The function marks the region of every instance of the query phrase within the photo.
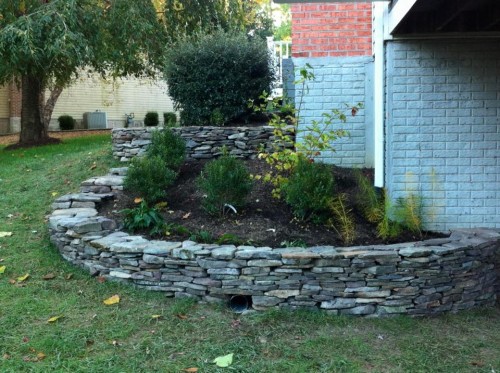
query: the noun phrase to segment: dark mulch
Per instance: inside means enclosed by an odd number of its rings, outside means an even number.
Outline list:
[[[203,210],[201,203],[203,196],[196,186],[195,180],[206,162],[200,161],[187,162],[181,169],[176,185],[167,190],[167,206],[163,213],[166,223],[183,225],[191,232],[207,231],[215,238],[229,234],[239,239],[241,243],[245,243],[262,246],[279,247],[301,243],[309,246],[322,245],[344,246],[335,230],[324,225],[299,221],[295,219],[290,209],[283,201],[277,200],[271,196],[271,185],[256,180],[249,198],[247,206],[236,214],[229,212],[223,217],[210,216]],[[353,209],[354,218],[356,222],[356,239],[352,245],[366,245],[413,241],[442,235],[426,232],[422,238],[409,232],[403,232],[397,239],[385,241],[379,238],[375,226],[369,223]],[[357,189],[352,169],[331,167],[335,176],[337,192],[347,194],[351,206],[355,206]],[[120,219],[122,209],[134,207],[134,194],[120,193],[115,200],[102,208],[100,213]],[[246,165],[252,175],[263,174],[269,168],[265,162],[258,160],[247,160]],[[170,229],[168,236],[161,239],[184,240],[189,238],[189,234],[178,234],[175,229]],[[362,171],[368,176],[372,177],[372,170],[366,169]]]

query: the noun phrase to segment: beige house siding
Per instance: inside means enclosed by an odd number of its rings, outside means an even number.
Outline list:
[[[0,134],[4,134],[9,132],[9,120],[10,115],[9,98],[9,89],[8,84],[4,86],[0,86]]]
[[[125,122],[125,113],[134,113],[136,124],[143,121],[145,114],[149,111],[159,112],[160,122],[163,118],[162,113],[174,111],[172,102],[167,93],[167,87],[165,82],[159,80],[155,81],[147,79],[137,79],[133,78],[117,80],[104,80],[98,77],[86,77],[80,79],[64,91],[59,98],[53,113],[50,127],[54,130],[58,128],[57,118],[61,115],[70,115],[80,122],[85,112],[94,112],[98,110],[107,113],[108,127],[122,127]]]
[[[9,110],[10,112],[9,105],[9,89],[7,85],[5,86],[0,86],[0,118],[9,118]]]

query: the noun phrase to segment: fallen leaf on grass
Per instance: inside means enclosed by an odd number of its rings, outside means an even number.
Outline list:
[[[138,197],[134,199],[134,203],[137,204],[141,203],[143,200],[143,199]]]
[[[44,360],[46,356],[43,352],[38,352],[35,357],[28,356],[24,356],[23,359],[23,361],[28,362],[38,362]],[[32,352],[37,352],[33,350],[32,350]]]
[[[100,283],[104,283],[106,280],[106,278],[102,276],[98,276],[100,277],[97,277],[97,281]]]
[[[470,363],[472,366],[483,367],[485,365],[484,362],[480,361],[474,361]]]
[[[174,353],[173,352],[170,356],[169,354],[169,359],[171,360],[175,360],[176,358],[180,356],[185,355],[185,353],[183,352],[178,352]]]
[[[23,282],[27,280],[29,278],[30,274],[25,274],[25,275],[18,277],[17,280],[19,282]]]
[[[198,368],[194,367],[190,368],[187,368],[183,370],[184,372],[191,373],[196,373],[198,372]]]
[[[164,316],[157,314],[153,315],[151,315],[151,318],[154,319],[160,319]]]
[[[55,278],[57,276],[53,273],[49,273],[45,275],[41,278],[44,280],[51,280]]]
[[[213,362],[219,367],[227,367],[231,365],[233,360],[233,353],[226,355],[215,358]]]
[[[94,162],[90,167],[90,170],[94,170],[97,166],[98,165]]]
[[[113,295],[113,296],[103,301],[104,304],[107,305],[112,305],[116,304],[120,302],[120,298],[119,295]]]
[[[179,319],[184,320],[188,318],[188,316],[184,314],[178,314],[176,315]]]
[[[7,360],[11,358],[11,355],[7,354],[4,354],[3,357],[4,360]]]
[[[9,279],[9,283],[12,285],[15,285],[17,283],[16,280],[12,279]]]
[[[191,213],[192,212],[189,212],[187,213],[182,216],[182,219],[188,219],[190,217]]]
[[[47,322],[48,323],[53,323],[60,319],[60,318],[64,316],[60,315],[58,316],[54,316],[48,319]]]
[[[69,273],[71,274],[66,275],[65,279],[68,280],[72,279],[73,278],[73,274]]]
[[[234,328],[236,328],[240,326],[241,325],[241,321],[239,319],[235,319],[237,320],[233,320],[231,323],[231,326]]]
[[[3,274],[5,272],[6,268],[6,266],[0,266],[0,274]]]
[[[11,232],[0,232],[0,238],[4,237],[8,237],[12,236],[13,233]]]
[[[54,197],[58,195],[60,193],[56,192],[51,192],[51,196]]]

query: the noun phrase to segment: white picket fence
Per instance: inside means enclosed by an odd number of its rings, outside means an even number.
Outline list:
[[[267,40],[268,50],[269,48],[272,58],[272,65],[275,70],[276,74],[276,78],[271,94],[274,97],[283,95],[283,59],[291,58],[291,41],[277,41],[273,40],[273,37],[268,37]]]

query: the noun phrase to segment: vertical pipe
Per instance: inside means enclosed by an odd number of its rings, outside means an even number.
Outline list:
[[[374,164],[375,170],[374,185],[377,187],[384,187],[384,145],[385,141],[384,134],[384,108],[385,102],[384,98],[385,94],[385,61],[384,38],[384,18],[388,8],[388,4],[382,3],[374,3],[373,8],[373,44],[374,66],[374,157]]]

